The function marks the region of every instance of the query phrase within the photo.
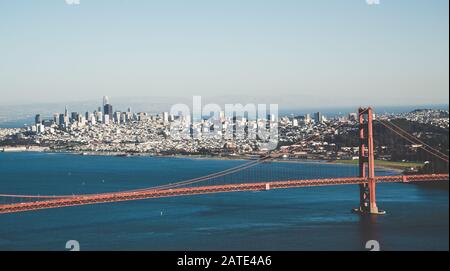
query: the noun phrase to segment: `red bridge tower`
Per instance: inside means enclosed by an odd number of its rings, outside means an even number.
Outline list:
[[[369,107],[367,108],[359,108],[359,171],[360,177],[367,179],[367,183],[360,185],[360,207],[354,210],[354,211],[365,214],[381,215],[386,213],[378,209],[376,202],[376,189],[375,168],[374,153],[373,130],[373,109]]]

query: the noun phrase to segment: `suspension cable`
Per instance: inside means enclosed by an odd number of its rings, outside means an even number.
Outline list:
[[[408,136],[414,140],[416,140],[423,145],[434,151],[444,157],[448,159],[449,157],[449,156],[432,147],[418,138],[412,135],[408,132],[392,122],[381,120],[378,121],[383,122],[390,125],[394,127],[405,134],[407,136]]]
[[[406,136],[402,134],[393,128],[384,123],[380,121],[381,124],[387,128],[401,137],[405,139],[409,142],[414,144],[417,143],[413,141]],[[433,152],[423,147],[420,148],[427,152],[436,157],[446,162],[447,163],[449,163],[449,161],[447,158],[440,156],[440,155]]]

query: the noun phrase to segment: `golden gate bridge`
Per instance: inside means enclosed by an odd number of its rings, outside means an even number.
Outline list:
[[[284,153],[275,151],[265,156],[222,171],[178,182],[170,183],[141,189],[95,194],[71,195],[26,195],[0,194],[0,199],[10,199],[12,203],[0,204],[0,214],[15,213],[65,207],[150,199],[222,193],[253,191],[265,191],[279,189],[341,185],[359,185],[359,206],[353,211],[364,214],[380,215],[386,213],[378,208],[376,198],[376,183],[406,183],[415,182],[419,183],[442,182],[449,182],[449,173],[441,173],[410,175],[398,175],[376,176],[375,170],[373,124],[374,120],[373,108],[359,108],[358,128],[359,144],[359,165],[357,171],[349,168],[352,172],[344,176],[340,176],[335,172],[326,172],[316,167],[318,178],[311,178],[311,172],[305,172],[304,167],[300,170],[293,167],[284,167],[279,159]],[[449,161],[448,155],[427,144],[390,121],[378,120],[383,126],[408,142],[419,146],[425,152],[448,165]],[[288,152],[293,152],[302,147],[294,143],[288,148]],[[316,135],[302,141],[314,140]],[[315,168],[312,163],[307,168]]]

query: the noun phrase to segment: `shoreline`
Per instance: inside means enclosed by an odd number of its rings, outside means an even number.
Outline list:
[[[29,152],[54,154],[56,153],[86,156],[99,156],[122,157],[143,157],[166,158],[194,159],[199,160],[223,160],[250,161],[260,159],[255,155],[239,155],[231,156],[233,155],[222,156],[218,155],[174,154],[137,153],[115,152],[75,151],[64,150],[58,151],[51,150],[47,147],[15,147],[13,148],[0,148],[0,153],[20,153]],[[356,162],[350,164],[349,161],[333,160],[298,159],[289,158],[291,159],[279,159],[272,161],[279,163],[307,163],[345,165],[356,165]],[[399,166],[379,165],[375,165],[376,168],[393,171],[397,173],[403,173],[405,169],[400,169]]]
[[[378,169],[388,170],[393,171],[397,173],[403,174],[404,172],[405,171],[396,167],[392,167],[380,165],[377,165],[375,161],[375,168]],[[351,165],[351,164],[343,162],[338,161],[340,160],[335,160],[333,161],[327,162],[327,164],[345,165]]]

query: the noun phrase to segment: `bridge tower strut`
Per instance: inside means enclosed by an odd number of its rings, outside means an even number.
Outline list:
[[[366,214],[381,215],[386,213],[378,209],[376,201],[376,189],[375,168],[374,151],[373,128],[373,119],[374,115],[372,107],[366,108],[359,108],[359,177],[367,179],[366,183],[360,185],[360,204],[359,208],[353,210],[359,213]]]

